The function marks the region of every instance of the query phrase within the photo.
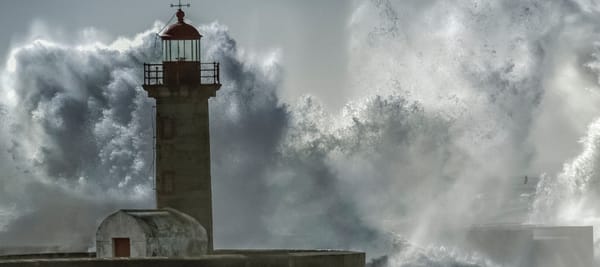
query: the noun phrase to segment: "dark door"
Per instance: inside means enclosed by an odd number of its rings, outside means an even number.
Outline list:
[[[130,239],[128,238],[113,238],[114,257],[130,257]]]

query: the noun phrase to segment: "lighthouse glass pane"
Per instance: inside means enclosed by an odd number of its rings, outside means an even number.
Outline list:
[[[176,41],[177,45],[177,55],[175,59],[178,60],[178,61],[183,59],[184,57],[183,48],[183,44],[182,46],[183,41],[179,40]]]
[[[195,45],[195,40],[190,40],[190,52],[191,56],[190,60],[193,61],[198,61],[196,60]]]
[[[163,40],[161,43],[162,58],[164,62],[165,61],[166,55],[166,50],[165,50],[166,48],[164,44],[165,41]]]
[[[181,57],[183,61],[189,60],[190,55],[189,54],[190,50],[188,49],[189,43],[191,41],[185,40],[183,42],[182,40],[183,46],[183,53],[182,57]]]
[[[181,61],[185,61],[186,59],[185,41],[186,40],[181,40],[179,41],[180,49],[181,49],[179,54],[179,58],[177,58]]]
[[[163,46],[164,48],[164,54],[163,61],[174,61],[176,51],[176,46],[173,41],[169,40],[164,40]]]
[[[162,43],[162,57],[163,61],[170,61],[169,57],[168,48],[169,48],[168,46],[169,42],[167,40],[163,40]]]
[[[162,51],[163,61],[194,61],[198,62],[200,58],[199,51],[199,40],[163,40],[163,44]]]
[[[170,51],[169,56],[169,61],[176,61],[178,57],[178,42],[175,40],[170,40],[169,43],[169,47]]]
[[[191,46],[192,40],[185,40],[184,43],[184,48],[185,46],[184,52],[185,52],[184,56],[186,61],[192,61],[192,51]]]

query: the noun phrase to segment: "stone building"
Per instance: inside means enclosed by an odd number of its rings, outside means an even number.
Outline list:
[[[191,257],[205,255],[207,251],[207,232],[195,219],[190,216],[170,208],[156,210],[120,210],[107,217],[99,226],[96,235],[97,258],[117,257]]]

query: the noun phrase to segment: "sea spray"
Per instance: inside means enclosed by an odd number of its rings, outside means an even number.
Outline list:
[[[327,111],[322,100],[309,96],[285,103],[280,97],[283,67],[275,54],[264,58],[245,56],[225,27],[216,23],[199,27],[203,35],[203,59],[221,62],[223,87],[210,103],[215,215],[216,247],[245,247],[346,248],[366,251],[371,258],[386,255],[391,266],[487,266],[485,260],[461,251],[452,245],[436,246],[449,229],[465,228],[474,223],[498,222],[498,211],[514,198],[516,185],[528,174],[549,173],[539,184],[535,209],[544,205],[544,198],[567,199],[567,204],[551,204],[552,218],[561,214],[562,207],[589,207],[594,199],[592,191],[594,178],[557,179],[552,173],[578,154],[577,140],[598,114],[597,77],[592,66],[585,65],[593,58],[593,41],[600,39],[594,28],[598,23],[595,9],[584,3],[567,1],[408,1],[394,2],[381,0],[358,2],[349,22],[351,27],[350,54],[351,86],[338,92],[349,101],[341,111]],[[152,158],[152,103],[140,87],[143,63],[160,60],[154,49],[156,27],[133,38],[123,38],[114,44],[63,44],[60,40],[34,39],[14,47],[2,73],[0,142],[1,152],[0,209],[5,219],[0,244],[62,244],[87,250],[99,219],[117,208],[152,207],[153,187]],[[399,252],[388,241],[392,232],[411,242],[413,248]],[[507,222],[525,222],[521,213],[500,216]],[[551,189],[567,183],[567,192]],[[577,183],[590,184],[582,192]],[[577,214],[574,219],[588,218]]]

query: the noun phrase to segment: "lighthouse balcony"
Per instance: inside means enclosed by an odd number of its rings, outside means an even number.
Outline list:
[[[220,68],[218,62],[202,63],[191,61],[175,61],[171,62],[166,62],[155,64],[144,64],[144,86],[155,86],[200,85],[220,85]]]

